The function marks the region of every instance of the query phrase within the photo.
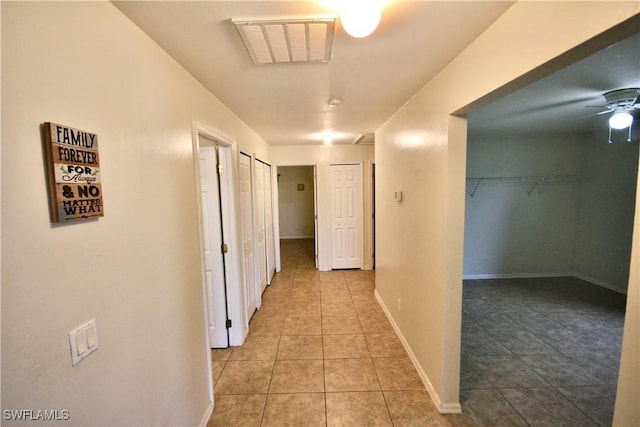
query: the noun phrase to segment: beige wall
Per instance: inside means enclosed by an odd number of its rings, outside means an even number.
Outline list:
[[[370,146],[338,145],[314,145],[312,146],[271,146],[270,155],[274,165],[317,165],[317,186],[319,242],[319,270],[331,270],[331,233],[330,176],[329,165],[343,163],[361,163],[363,168],[363,219],[363,269],[371,269],[373,264],[372,256],[373,250],[372,195],[372,167],[374,159],[374,148]]]
[[[392,317],[440,410],[447,413],[459,410],[459,362],[466,142],[466,121],[450,114],[499,89],[501,93],[515,88],[507,84],[639,12],[640,6],[637,2],[517,2],[436,77],[423,88],[377,132],[375,153],[377,182],[376,206],[377,236],[376,286],[378,295]],[[402,189],[405,195],[403,204],[394,203],[393,192]],[[523,84],[542,75],[537,70],[517,83]],[[624,338],[637,348],[637,334],[629,339],[629,325]],[[637,381],[624,376],[627,368],[623,362],[620,382]],[[637,352],[627,363],[638,363]],[[638,286],[637,279],[630,289]],[[626,407],[618,411],[632,410]]]
[[[193,121],[235,141],[243,148],[267,158],[268,146],[109,2],[2,2],[2,211],[2,409],[68,409],[71,419],[63,425],[198,425],[209,408],[208,352],[205,343],[204,300],[201,278],[192,136]],[[64,225],[51,225],[49,218],[40,124],[50,120],[98,134],[102,171],[105,216],[97,220]],[[97,320],[100,349],[76,366],[71,367],[67,333],[92,317]]]

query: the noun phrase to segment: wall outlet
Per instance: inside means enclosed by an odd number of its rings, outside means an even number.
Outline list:
[[[68,335],[70,346],[72,365],[73,367],[82,360],[98,349],[99,346],[96,321],[97,320],[93,319],[88,322],[71,331]]]

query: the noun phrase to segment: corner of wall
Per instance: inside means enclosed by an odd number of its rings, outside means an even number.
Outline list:
[[[441,414],[462,414],[462,408],[459,401],[451,402],[442,402],[440,397],[428,376],[420,364],[417,358],[392,315],[386,306],[383,300],[376,289],[374,295],[392,326],[394,331],[407,353],[429,395]]]

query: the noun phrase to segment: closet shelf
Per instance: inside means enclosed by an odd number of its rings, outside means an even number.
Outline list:
[[[487,177],[467,177],[466,179],[467,187],[466,192],[472,199],[480,185],[509,183],[510,184],[530,184],[527,188],[527,194],[530,196],[533,191],[537,188],[540,193],[540,184],[564,183],[584,181],[586,177],[578,175],[539,175],[535,176],[509,176]]]

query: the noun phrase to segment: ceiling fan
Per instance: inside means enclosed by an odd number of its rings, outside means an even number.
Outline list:
[[[603,93],[607,104],[603,106],[596,106],[599,108],[605,108],[605,110],[598,113],[596,115],[610,114],[609,123],[609,143],[612,143],[611,136],[611,130],[614,129],[620,130],[628,127],[629,131],[627,142],[631,142],[631,132],[633,121],[633,112],[640,109],[640,88],[626,88]]]

